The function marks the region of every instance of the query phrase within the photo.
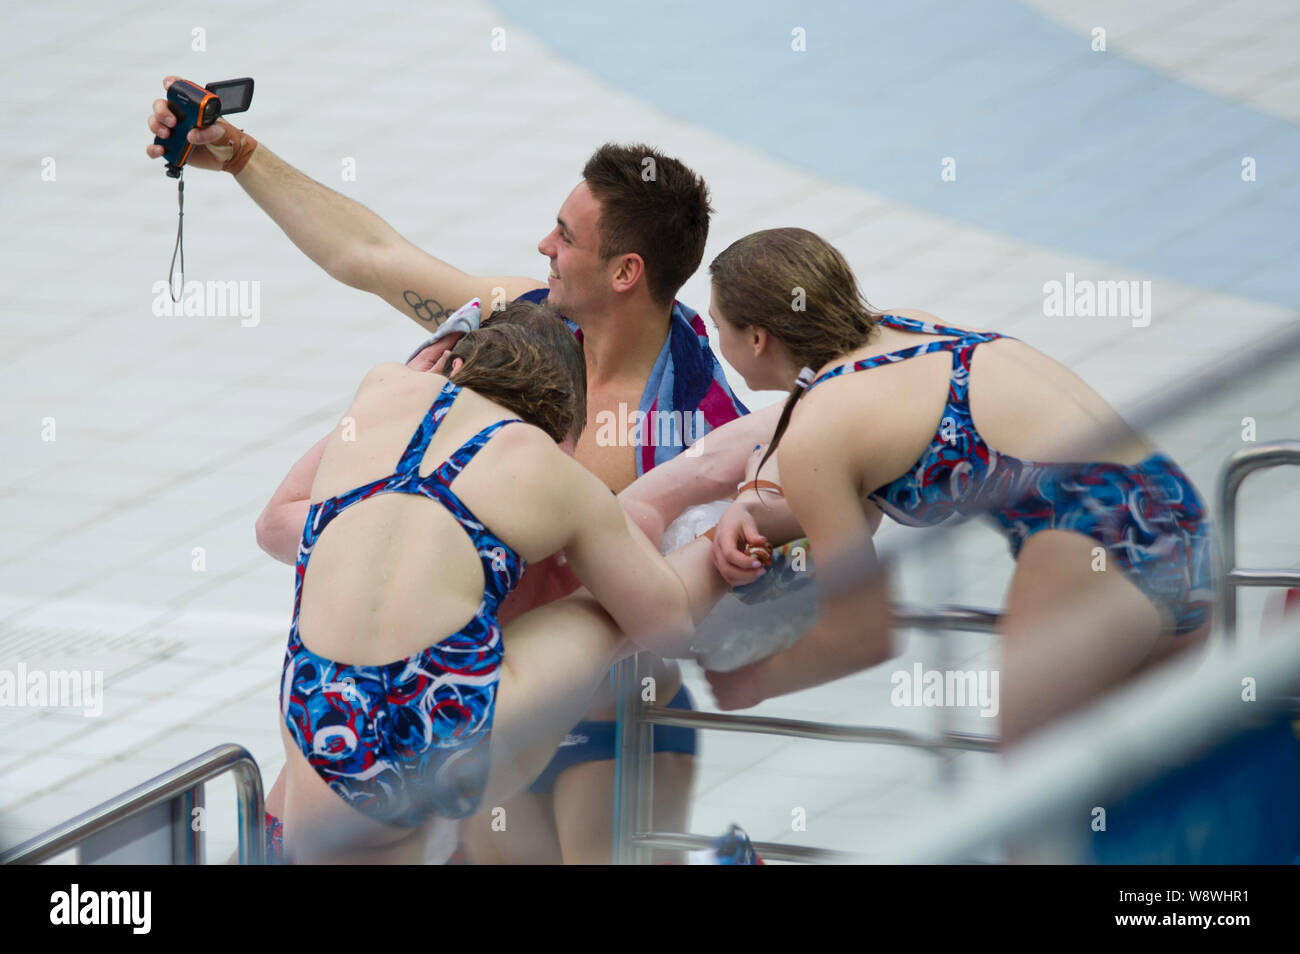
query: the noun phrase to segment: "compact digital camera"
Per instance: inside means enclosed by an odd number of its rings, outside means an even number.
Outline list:
[[[177,122],[166,139],[155,137],[155,144],[163,146],[167,177],[178,178],[194,146],[188,140],[188,132],[193,129],[209,127],[223,115],[242,112],[248,109],[252,98],[254,82],[250,77],[211,83],[205,87],[179,78],[167,90],[168,105]]]

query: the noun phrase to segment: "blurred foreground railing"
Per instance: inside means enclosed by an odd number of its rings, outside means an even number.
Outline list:
[[[999,741],[994,737],[948,731],[930,735],[890,727],[837,725],[789,719],[687,711],[640,704],[640,671],[641,655],[620,661],[615,672],[618,701],[618,747],[616,759],[614,861],[621,864],[648,864],[653,849],[703,849],[711,846],[715,838],[696,834],[653,831],[653,727],[657,725],[774,735],[817,740],[898,745],[923,749],[940,754],[954,750],[995,751]],[[954,607],[934,610],[895,607],[894,628],[898,630],[995,632],[1001,615],[991,610]],[[773,860],[829,862],[851,860],[851,855],[833,850],[756,841],[753,845],[760,856]]]
[[[1300,587],[1300,569],[1257,569],[1241,568],[1236,565],[1236,543],[1237,497],[1242,483],[1248,476],[1261,470],[1287,465],[1300,466],[1300,439],[1272,442],[1239,451],[1228,460],[1221,475],[1219,493],[1223,569],[1220,579],[1219,601],[1223,639],[1230,643],[1236,640],[1237,623],[1237,587]]]
[[[1117,689],[1081,713],[1028,737],[987,779],[938,794],[917,807],[911,821],[882,830],[871,857],[853,860],[887,863],[962,863],[1008,845],[1006,859],[1045,862],[1122,861],[1126,863],[1273,863],[1294,861],[1296,850],[1300,748],[1291,727],[1300,680],[1300,619],[1269,639],[1244,646],[1218,646],[1204,657],[1173,662],[1139,682]],[[1222,766],[1234,747],[1249,746],[1251,758],[1266,760],[1254,774],[1226,777]],[[1189,772],[1178,786],[1185,805],[1178,805],[1168,784],[1155,798],[1145,798],[1164,777]],[[1181,846],[1160,844],[1172,825],[1185,825]],[[1271,817],[1257,808],[1260,797],[1275,797]],[[1170,823],[1151,831],[1161,815]]]

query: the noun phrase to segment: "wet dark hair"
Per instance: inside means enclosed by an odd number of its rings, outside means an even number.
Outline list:
[[[703,179],[678,160],[644,144],[620,145],[606,142],[589,158],[581,174],[600,205],[598,228],[601,259],[629,253],[638,254],[644,261],[647,286],[652,299],[659,304],[670,304],[682,286],[699,267],[707,240],[711,209],[708,189]]]
[[[778,228],[753,233],[734,242],[714,259],[709,268],[719,317],[738,329],[760,327],[783,343],[800,364],[814,371],[867,343],[881,314],[872,307],[860,290],[852,270],[840,252],[815,233],[799,228]],[[795,385],[786,402],[759,470],[774,452],[786,430],[794,407],[806,390],[806,386]]]
[[[516,301],[485,316],[479,328],[463,336],[451,350],[447,368],[449,373],[455,357],[465,361],[455,373],[453,381],[507,408],[527,422],[541,428],[558,443],[571,436],[575,444],[586,422],[586,367],[581,345],[554,308],[545,302]]]

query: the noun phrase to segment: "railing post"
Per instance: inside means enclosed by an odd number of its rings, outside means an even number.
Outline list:
[[[203,838],[198,826],[194,824],[196,809],[201,810],[205,807],[205,793],[204,786],[200,784],[182,793],[172,801],[172,865],[200,865],[205,863]]]
[[[1218,589],[1221,638],[1226,645],[1236,641],[1237,619],[1237,587],[1241,585],[1268,585],[1268,580],[1250,580],[1250,576],[1269,576],[1266,571],[1240,571],[1236,562],[1236,506],[1239,489],[1246,477],[1255,471],[1282,465],[1300,465],[1300,440],[1284,440],[1264,444],[1236,452],[1228,459],[1220,475],[1219,492],[1221,562]],[[1287,571],[1280,571],[1273,576],[1288,576]],[[1285,579],[1272,585],[1287,585]],[[1295,581],[1300,581],[1300,573],[1294,573]]]
[[[266,853],[265,802],[260,771],[250,756],[248,760],[235,763],[231,768],[237,794],[238,828],[239,833],[238,852],[239,864],[263,865],[267,862]]]
[[[615,796],[613,859],[614,864],[637,864],[643,861],[644,850],[636,843],[635,836],[642,828],[645,773],[649,766],[642,752],[642,734],[651,726],[643,725],[640,697],[638,654],[619,661],[613,668],[618,712],[615,775]]]

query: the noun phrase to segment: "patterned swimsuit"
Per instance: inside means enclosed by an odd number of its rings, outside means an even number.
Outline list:
[[[954,338],[930,342],[834,368],[813,381],[809,389],[833,377],[939,351],[953,353],[949,396],[936,434],[917,462],[905,473],[873,492],[868,498],[895,521],[912,526],[931,526],[955,514],[990,517],[1007,537],[1013,557],[1032,534],[1049,529],[1070,530],[1096,539],[1131,581],[1171,617],[1174,634],[1192,631],[1208,620],[1213,597],[1213,561],[1206,509],[1186,475],[1166,455],[1154,454],[1134,466],[1095,462],[1043,463],[1022,460],[989,448],[974,426],[968,401],[971,359],[977,345],[1004,337],[994,333],[976,333],[887,314],[880,323],[896,329]]]
[[[329,787],[355,808],[380,821],[399,826],[416,826],[434,814],[460,819],[476,811],[488,776],[490,739],[503,646],[496,610],[523,575],[525,562],[471,513],[450,488],[453,480],[499,428],[518,419],[499,421],[481,430],[425,478],[418,471],[430,440],[461,389],[448,381],[424,417],[392,475],[310,506],[297,558],[293,620],[283,667],[281,703],[284,720],[298,747]],[[486,589],[477,613],[461,630],[409,658],[378,666],[345,665],[322,657],[307,649],[299,636],[298,621],[304,577],[313,546],[329,522],[347,508],[374,495],[395,492],[421,494],[443,505],[466,531],[480,556]]]

